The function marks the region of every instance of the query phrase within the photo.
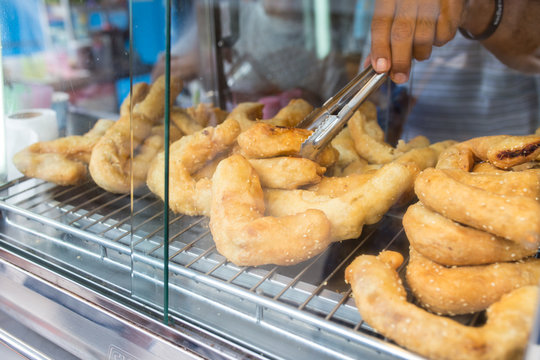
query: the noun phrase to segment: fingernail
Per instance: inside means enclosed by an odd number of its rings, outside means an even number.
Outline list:
[[[376,68],[375,70],[379,72],[383,72],[387,70],[387,60],[384,58],[378,58],[376,62]]]
[[[395,73],[393,77],[394,82],[399,84],[404,83],[408,80],[408,76],[404,73]]]

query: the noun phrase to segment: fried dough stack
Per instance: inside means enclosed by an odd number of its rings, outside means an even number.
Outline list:
[[[173,211],[184,214],[209,216],[211,229],[218,251],[237,265],[256,265],[269,264],[292,265],[322,253],[331,242],[359,237],[364,225],[376,223],[398,201],[411,193],[416,175],[426,167],[435,166],[440,152],[452,144],[447,142],[430,145],[423,140],[400,146],[394,150],[391,161],[375,163],[362,158],[355,147],[355,141],[348,127],[313,161],[298,156],[302,142],[312,133],[308,130],[293,127],[313,110],[304,100],[293,100],[273,118],[262,120],[262,105],[255,103],[242,103],[232,110],[223,123],[207,127],[172,144],[170,148],[170,206]],[[151,164],[147,182],[150,189],[163,198],[164,166],[163,154],[159,154]],[[376,123],[374,108],[367,106],[356,113],[354,119],[371,117],[370,127],[378,133],[383,133]]]
[[[346,281],[351,285],[356,304],[365,321],[377,331],[409,349],[433,359],[498,359],[521,358],[526,346],[538,297],[538,283],[540,279],[540,260],[534,257],[540,244],[540,172],[537,161],[540,150],[540,135],[525,136],[498,136],[478,138],[450,146],[441,153],[436,168],[427,168],[416,177],[414,189],[420,202],[408,207],[403,219],[403,225],[410,244],[409,262],[406,269],[406,281],[417,302],[428,311],[407,302],[405,290],[396,271],[403,261],[401,254],[386,251],[377,256],[361,255],[346,269]],[[488,322],[480,327],[466,327],[441,315],[456,315],[487,310]]]
[[[407,301],[406,291],[396,270],[404,262],[401,254],[386,250],[377,256],[363,255],[356,258],[347,268],[345,273],[346,281],[351,285],[356,304],[364,320],[378,332],[399,344],[430,359],[461,360],[496,360],[519,359],[523,357],[532,326],[538,299],[538,286],[525,286],[509,291],[487,309],[487,321],[483,326],[477,327],[467,326],[446,317],[433,314]],[[434,287],[438,285],[429,284]]]
[[[540,135],[524,136],[495,136],[476,138],[450,147],[441,155],[436,168],[427,169],[418,176],[415,183],[415,190],[420,202],[409,207],[403,219],[403,225],[411,245],[410,261],[407,270],[407,280],[413,293],[424,307],[436,313],[449,315],[477,312],[485,309],[514,288],[537,284],[540,279],[540,259],[529,258],[536,253],[540,243],[540,169],[535,169],[534,161],[540,152]]]
[[[129,193],[133,181],[133,190],[145,184],[149,165],[159,151],[163,150],[164,140],[164,127],[163,123],[165,84],[165,77],[160,77],[152,84],[138,83],[134,85],[131,93],[120,106],[120,119],[116,121],[103,119],[97,121],[93,128],[87,134],[59,138],[52,141],[35,143],[16,154],[13,159],[14,164],[24,175],[45,180],[60,185],[77,185],[91,178],[99,186],[108,191],[118,193]],[[184,135],[189,135],[199,131],[206,126],[220,124],[227,115],[227,112],[207,104],[200,104],[195,107],[184,109],[172,106],[171,112],[170,141],[174,142]],[[182,86],[181,79],[171,79],[170,101],[176,98]]]

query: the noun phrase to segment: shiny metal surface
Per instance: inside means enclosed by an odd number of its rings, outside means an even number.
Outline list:
[[[203,358],[222,359],[253,358],[249,351],[242,352],[236,345],[232,351],[232,346],[218,339],[214,339],[205,332],[195,328],[183,327],[181,332],[174,326],[167,326],[151,318],[112,299],[78,285],[46,269],[30,263],[14,254],[1,250],[0,255],[0,281],[3,291],[0,297],[0,313],[7,312],[23,326],[28,327],[23,336],[27,338],[28,330],[57,345],[53,350],[50,345],[46,353],[30,346],[13,335],[6,330],[0,330],[0,340],[31,359],[180,359],[198,359]],[[22,267],[29,268],[33,272],[25,271]],[[69,292],[69,288],[75,289],[76,293]]]
[[[321,109],[317,109],[299,124],[299,127],[313,130],[313,134],[303,142],[300,152],[300,156],[314,160],[321,150],[325,148],[342,129],[355,112],[365,100],[379,88],[386,80],[386,74],[378,74],[370,65],[337,94],[326,102]]]
[[[172,215],[169,222],[169,302],[170,326],[157,326],[161,315],[163,254],[162,223],[156,220],[163,211],[163,203],[148,192],[142,192],[133,199],[136,211],[130,212],[130,201],[126,197],[107,193],[90,183],[75,187],[59,187],[40,181],[23,178],[0,189],[1,198],[0,245],[5,249],[0,254],[32,274],[56,284],[83,299],[91,309],[93,304],[116,304],[114,313],[124,314],[126,305],[137,309],[122,317],[136,324],[149,333],[143,336],[155,334],[191,349],[206,343],[219,350],[220,355],[261,358],[336,359],[340,358],[417,359],[415,355],[380,337],[363,321],[354,304],[349,287],[344,282],[343,269],[359,254],[376,254],[385,248],[408,254],[408,244],[401,225],[402,208],[391,212],[375,226],[366,226],[361,238],[333,244],[319,256],[296,266],[284,267],[276,266],[238,267],[228,261],[216,251],[206,218]],[[31,302],[17,309],[22,312],[36,307]],[[103,331],[98,325],[92,324],[90,334]],[[475,316],[461,319],[468,323],[476,321]],[[149,314],[152,321],[144,318],[141,313]],[[104,344],[96,344],[104,354]],[[26,311],[26,316],[32,318],[32,312]],[[177,341],[169,332],[182,339]],[[10,286],[21,286],[21,281]],[[72,315],[76,321],[81,315]],[[17,304],[12,298],[8,303]],[[167,345],[162,351],[169,351]]]

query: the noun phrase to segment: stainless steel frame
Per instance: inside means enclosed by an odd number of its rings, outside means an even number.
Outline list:
[[[214,344],[208,350],[218,350],[219,356],[271,358],[301,358],[331,359],[341,358],[414,359],[418,357],[376,334],[361,318],[354,304],[349,287],[344,283],[343,270],[360,253],[375,254],[384,249],[392,249],[408,254],[408,243],[402,229],[400,211],[386,215],[377,226],[366,227],[361,238],[334,244],[319,256],[296,266],[238,267],[230,263],[216,251],[206,219],[180,215],[171,217],[169,225],[169,302],[170,326],[157,325],[162,312],[163,268],[163,224],[158,221],[164,205],[149,192],[138,194],[133,200],[135,211],[131,214],[130,196],[110,194],[89,183],[74,187],[58,187],[40,180],[21,178],[0,188],[2,217],[0,226],[1,258],[19,267],[24,274],[20,281],[14,281],[13,268],[4,265],[0,280],[1,286],[25,287],[25,277],[37,282],[42,278],[62,296],[75,297],[85,306],[95,310],[104,308],[117,321],[126,321],[143,330],[147,337],[157,336],[168,341],[151,355],[160,357],[169,351],[170,342],[178,344],[179,348],[200,349],[201,344]],[[124,346],[124,330],[116,326],[116,334],[107,338],[113,345],[128,351],[132,345]],[[38,312],[34,301],[18,308],[33,324]],[[102,330],[94,324],[103,315],[98,311],[87,316],[93,325],[85,336],[96,337]],[[2,307],[13,306],[19,300],[0,295]],[[464,323],[475,323],[478,316],[460,318]],[[72,349],[68,340],[60,344],[72,353],[80,348]],[[51,336],[63,333],[68,329],[56,329]],[[195,354],[215,358],[216,353]],[[65,307],[65,301],[58,299],[57,304]],[[108,347],[99,342],[102,353]],[[44,322],[55,321],[50,317],[44,317]]]

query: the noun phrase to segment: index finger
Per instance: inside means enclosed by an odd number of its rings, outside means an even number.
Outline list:
[[[389,70],[392,59],[390,44],[390,37],[396,4],[394,0],[377,0],[375,4],[374,12],[371,24],[371,60],[373,68],[378,72],[385,72]]]
[[[413,38],[415,32],[417,12],[417,5],[416,0],[400,0],[396,7],[396,13],[394,21],[392,25],[391,34],[391,45],[392,59],[391,78],[397,83],[402,83],[408,80],[410,71],[412,58]]]

